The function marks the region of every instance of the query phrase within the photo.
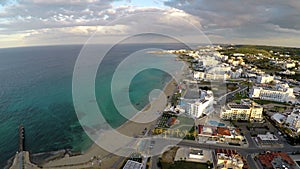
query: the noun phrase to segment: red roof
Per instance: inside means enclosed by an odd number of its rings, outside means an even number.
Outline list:
[[[231,134],[230,135],[230,130],[228,128],[222,127],[218,127],[217,130],[218,134],[221,135],[225,135],[230,136]]]
[[[289,157],[287,153],[281,152],[269,152],[271,153],[267,153],[258,155],[258,158],[261,164],[267,168],[272,168],[273,166],[272,167],[272,162],[274,158],[274,157],[279,156],[286,162],[291,165],[294,165],[295,164],[293,160]]]
[[[176,118],[174,117],[172,117],[168,119],[168,125],[170,126],[174,124],[175,124],[176,120]]]
[[[235,151],[237,150],[229,149],[217,149],[215,150],[216,154],[219,153],[223,153],[227,155],[228,156],[239,154]]]

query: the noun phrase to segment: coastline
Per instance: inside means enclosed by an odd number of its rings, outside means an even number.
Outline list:
[[[107,168],[111,166],[117,159],[121,158],[116,155],[109,152],[100,147],[94,142],[87,150],[80,155],[68,157],[70,156],[66,155],[65,157],[51,161],[49,161],[42,165],[43,168],[70,168],[87,167],[92,165],[93,159],[101,160],[101,167]],[[137,123],[132,121],[128,121],[123,124],[116,129],[119,132],[123,134],[125,133],[127,136],[134,137],[138,135],[141,135],[145,128],[149,129],[152,126],[156,124],[156,120],[150,122],[144,123]],[[156,114],[158,111],[163,112],[166,106],[162,100],[164,95],[160,95],[158,98],[152,101],[148,104],[139,112],[131,119],[139,118],[143,118],[144,115],[150,115],[147,113],[152,113]],[[165,86],[162,91],[167,96],[172,96],[176,88],[176,81],[172,78]]]

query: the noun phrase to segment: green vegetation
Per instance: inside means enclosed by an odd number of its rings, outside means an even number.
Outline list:
[[[161,117],[161,118],[158,123],[158,128],[168,128],[170,127],[168,123],[168,121],[171,119],[169,118],[173,118],[173,117],[177,119],[177,115],[169,113],[165,113],[165,111],[162,116]]]
[[[208,167],[209,166],[205,163],[199,163],[191,162],[181,161],[177,161],[172,164],[173,163],[167,163],[161,162],[162,169],[207,169]],[[214,165],[210,164],[210,168],[213,168],[213,166]]]
[[[247,99],[248,97],[246,93],[236,93],[234,96],[233,100],[235,101],[233,102],[240,103],[241,100],[243,99]]]
[[[238,89],[238,85],[231,83],[233,84],[226,84],[227,88],[227,91],[233,91],[237,89]]]
[[[248,86],[248,84],[250,88],[251,87],[253,86],[253,82],[251,81],[243,81],[239,83],[242,85]]]
[[[274,53],[278,52],[283,54],[284,53],[288,53],[290,56],[291,54],[290,58],[296,60],[300,60],[300,48],[285,47],[275,46],[262,46],[250,45],[246,45],[248,46],[240,45],[242,46],[238,46],[236,47],[241,47],[254,48],[267,51],[273,51],[273,53]],[[277,57],[279,56],[275,56],[273,57]]]
[[[281,77],[288,78],[300,81],[300,73],[296,73],[295,75],[284,75],[280,74]],[[299,59],[300,61],[300,58]]]
[[[162,136],[167,137],[178,138],[182,138],[186,139],[195,140],[195,137],[197,134],[194,129],[194,120],[191,118],[186,117],[178,116],[176,114],[164,112],[157,124],[157,127],[152,130],[152,134],[155,135],[161,134]],[[172,122],[170,121],[174,120],[171,118],[175,118],[177,120]],[[172,123],[174,124],[169,124]]]
[[[194,126],[190,129],[189,134],[187,134],[184,138],[184,139],[191,140],[195,140],[195,138],[196,132],[195,134],[196,130],[195,132],[195,126]]]
[[[232,48],[220,50],[220,52],[226,55],[231,56],[235,53],[241,53],[247,55],[243,58],[246,64],[252,64],[256,66],[263,71],[270,74],[278,74],[279,71],[283,71],[283,69],[279,66],[271,62],[269,58],[272,57],[278,58],[282,60],[292,59],[293,60],[300,60],[300,48],[279,47],[273,46],[266,46],[246,45],[238,45],[234,47],[236,48],[230,49]],[[280,75],[280,76],[289,78],[291,79],[300,80],[300,73],[293,75]],[[261,54],[265,57],[255,57],[259,54]],[[289,55],[287,56],[284,55]]]
[[[240,46],[242,47],[231,49],[230,49],[223,50],[219,51],[226,55],[230,56],[234,54],[235,53],[239,53],[253,55],[257,55],[259,53],[266,56],[271,56],[271,54],[267,51],[263,49],[259,49],[255,48],[255,46],[251,47],[253,46]]]
[[[272,101],[266,100],[254,100],[255,102],[262,105],[269,104],[277,104],[288,105],[290,104],[285,103]]]
[[[181,97],[181,93],[174,93],[174,95],[172,97],[171,102],[172,106],[179,104],[178,103],[179,98]]]
[[[286,107],[273,106],[275,107],[273,109],[277,112],[284,112],[286,109]]]

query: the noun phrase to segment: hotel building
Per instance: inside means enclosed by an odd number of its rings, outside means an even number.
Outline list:
[[[181,107],[185,109],[185,113],[191,117],[195,118],[199,118],[200,117],[204,114],[208,114],[214,111],[214,107],[213,106],[214,100],[213,93],[210,91],[203,91],[202,90],[200,99],[182,99],[181,102]]]
[[[263,87],[255,86],[253,87],[250,93],[250,97],[253,98],[264,100],[274,101],[279,102],[286,102],[295,103],[296,101],[295,96],[293,93],[293,89],[291,88],[289,88],[288,84],[278,84],[273,87],[267,86],[261,86]]]
[[[300,132],[300,109],[294,109],[292,113],[289,115],[288,116],[286,120],[286,124],[289,125],[287,126],[297,132]]]
[[[262,115],[263,109],[263,107],[249,100],[243,100],[242,99],[241,104],[231,103],[227,104],[226,106],[222,107],[220,114],[221,119],[226,120],[234,120],[253,121],[259,121],[263,119]]]
[[[274,80],[274,76],[266,75],[260,75],[259,77],[258,75],[256,79],[257,83],[263,84],[264,83],[269,83],[273,81]]]

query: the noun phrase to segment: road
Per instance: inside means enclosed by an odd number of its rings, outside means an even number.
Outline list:
[[[159,159],[158,155],[151,157],[151,169],[160,169],[158,165]]]
[[[213,144],[199,143],[194,141],[184,140],[183,140],[179,143],[176,145],[182,146],[198,148],[209,149],[213,150],[216,149],[234,149],[246,159],[249,167],[252,169],[258,168],[258,166],[254,159],[255,155],[259,153],[263,153],[266,151],[280,151],[288,153],[291,153],[296,151],[300,151],[300,147],[297,147],[289,145],[282,137],[278,135],[277,130],[274,126],[267,121],[270,131],[275,131],[274,133],[280,140],[283,145],[282,147],[272,147],[268,148],[264,147],[258,147],[254,141],[251,137],[250,132],[246,132],[244,133],[249,146],[248,147],[238,146],[225,145],[217,144]],[[226,98],[232,98],[236,93],[241,92],[247,90],[248,86],[241,86],[239,85],[238,89],[229,93],[226,94],[216,100],[218,103],[225,102],[226,102]],[[159,167],[157,166],[158,160],[158,156],[155,156],[151,158],[151,168],[158,169]],[[158,147],[162,150],[164,145],[161,145],[157,144],[153,147],[157,148]]]
[[[221,145],[215,144],[217,145],[203,144],[191,141],[185,140],[184,140],[177,145],[183,146],[200,148],[207,149],[225,149],[223,148],[229,149],[233,149],[237,151],[240,154],[247,160],[248,164],[249,167],[255,169],[256,164],[254,160],[251,156],[252,155],[254,155],[258,153],[262,153],[269,150],[274,151],[280,151],[290,153],[297,151],[300,151],[300,147],[296,147],[288,145],[289,144],[284,144],[284,147],[274,147],[270,148],[260,147],[251,147],[233,146]]]
[[[225,103],[226,99],[226,98],[230,98],[234,97],[235,94],[239,92],[241,92],[247,90],[248,87],[246,86],[240,86],[239,84],[238,89],[235,90],[231,92],[227,93],[226,94],[222,96],[215,100],[219,103]]]

